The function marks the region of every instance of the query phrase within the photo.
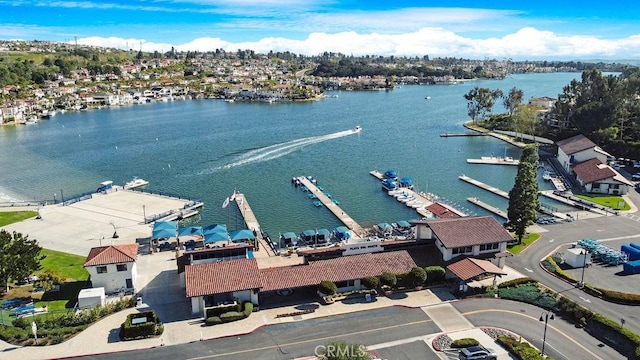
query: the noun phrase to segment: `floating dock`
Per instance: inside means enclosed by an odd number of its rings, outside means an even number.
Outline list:
[[[471,178],[463,174],[459,176],[459,179],[488,191],[507,199],[509,199],[509,195],[508,193],[504,191],[486,184],[479,181]]]
[[[272,249],[266,242],[262,235],[260,225],[255,215],[247,201],[243,193],[235,193],[235,201],[241,214],[248,229],[253,231],[256,237],[257,242],[258,246],[256,247],[257,253],[254,253],[254,256],[259,257],[268,257],[273,255],[269,253],[269,249]],[[266,250],[260,253],[260,247]],[[274,255],[278,255],[274,252],[273,256]]]
[[[490,157],[482,157],[479,159],[467,159],[467,163],[478,164],[501,165],[506,165],[519,166],[519,160],[513,159],[509,157],[496,157],[492,156]]]
[[[508,216],[506,212],[496,207],[494,207],[488,204],[481,201],[476,197],[471,197],[466,200],[478,206],[499,216],[505,219],[506,220],[508,220]]]
[[[323,192],[319,190],[317,186],[311,182],[308,178],[303,176],[295,178],[308,189],[311,194],[315,194],[318,200],[328,209],[348,228],[355,233],[356,237],[362,237],[366,236],[366,231],[353,219],[348,215],[336,204],[327,196]]]
[[[486,136],[486,134],[484,133],[444,133],[440,134],[440,137],[460,137],[479,136]]]

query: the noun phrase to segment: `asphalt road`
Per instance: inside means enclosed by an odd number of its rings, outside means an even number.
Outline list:
[[[290,359],[314,355],[316,346],[323,345],[335,340],[367,345],[378,344],[440,332],[441,331],[427,316],[421,309],[410,309],[399,306],[380,309],[290,323],[266,326],[248,335],[150,349],[83,357],[90,359],[125,359],[129,360],[142,359],[239,359],[271,360]],[[399,345],[404,350],[395,352],[389,359],[409,360],[418,359],[435,360],[439,359],[431,350],[426,351],[415,344]],[[379,354],[389,352],[385,349],[375,351]]]
[[[470,299],[452,303],[475,327],[483,326],[498,327],[509,330],[521,335],[538,349],[542,349],[542,341],[544,334],[544,322],[539,321],[540,316],[545,313],[543,309],[527,304],[514,301],[495,299]],[[548,320],[545,347],[545,354],[557,360],[592,359],[613,360],[626,358],[611,348],[599,342],[582,329],[578,328],[557,315],[553,320]]]
[[[507,259],[507,265],[530,277],[537,279],[546,286],[582,305],[615,321],[624,318],[626,322],[625,326],[640,335],[640,309],[636,306],[628,306],[611,303],[592,296],[564,281],[549,274],[540,267],[540,261],[552,253],[559,245],[574,242],[586,238],[591,238],[599,240],[616,239],[626,239],[630,242],[640,242],[640,222],[625,216],[608,216],[552,225],[544,226],[549,231],[541,234],[541,238],[520,254]],[[628,289],[628,291],[638,292],[638,289]],[[635,203],[640,205],[640,199]]]

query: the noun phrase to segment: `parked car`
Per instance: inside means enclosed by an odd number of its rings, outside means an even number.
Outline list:
[[[634,181],[640,181],[640,172],[639,174],[635,174],[631,176],[631,179]]]
[[[481,346],[472,346],[470,347],[464,348],[459,351],[459,360],[497,360],[497,353],[492,349]]]

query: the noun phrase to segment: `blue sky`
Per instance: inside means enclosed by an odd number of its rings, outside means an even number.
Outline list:
[[[166,51],[170,49],[207,51],[222,48],[226,50],[252,49],[258,52],[283,51],[312,55],[327,51],[358,55],[380,55],[482,58],[543,59],[640,59],[640,1],[601,2],[597,5],[583,1],[502,1],[447,1],[271,0],[0,0],[0,39],[50,40],[116,47],[122,49],[137,49]]]

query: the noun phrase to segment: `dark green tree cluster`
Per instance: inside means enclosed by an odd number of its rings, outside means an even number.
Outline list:
[[[532,144],[526,146],[523,150],[518,167],[517,173],[514,186],[509,193],[508,220],[508,226],[515,234],[520,244],[528,226],[534,224],[538,218],[538,212],[540,205],[538,198],[539,192],[539,187],[537,177],[537,171],[539,159],[536,146]]]
[[[0,283],[8,287],[11,280],[17,281],[25,278],[34,272],[41,269],[40,261],[44,258],[40,253],[42,249],[34,239],[28,239],[28,237],[16,232],[10,233],[4,230],[0,230]]]
[[[553,114],[556,120],[567,123],[569,128],[561,130],[549,129],[548,136],[560,139],[576,134],[583,134],[610,152],[625,157],[640,158],[640,71],[636,68],[626,70],[620,76],[606,75],[595,69],[583,72],[580,80],[573,80],[563,88],[563,93],[559,95]]]

